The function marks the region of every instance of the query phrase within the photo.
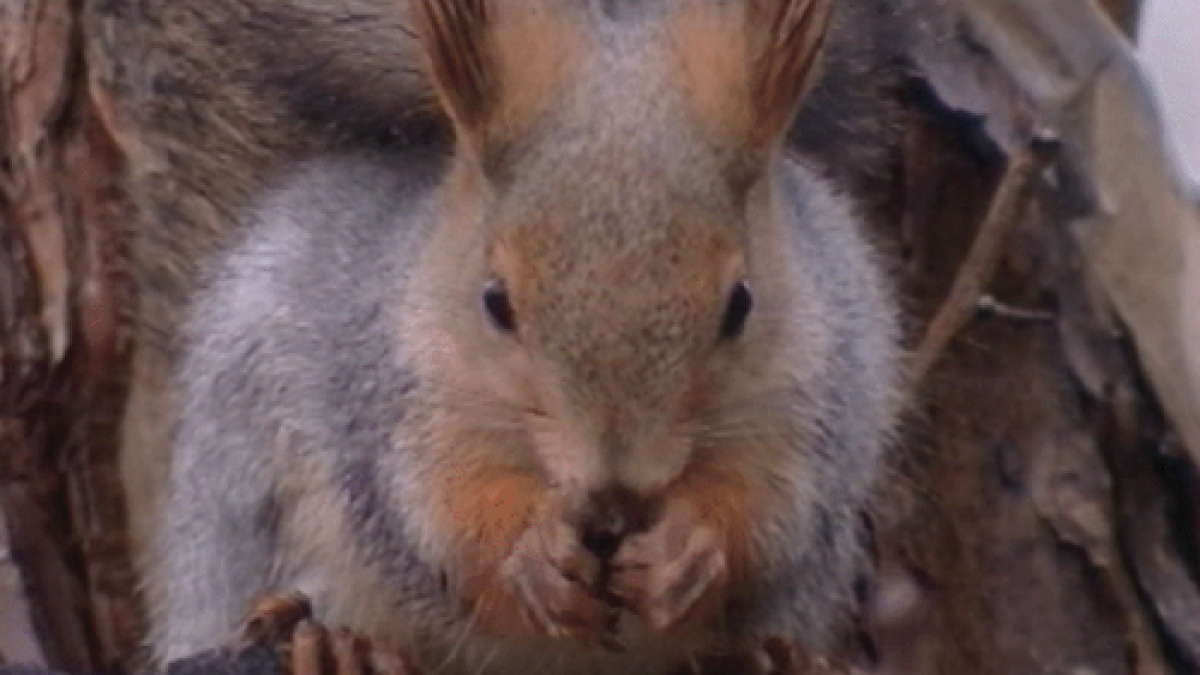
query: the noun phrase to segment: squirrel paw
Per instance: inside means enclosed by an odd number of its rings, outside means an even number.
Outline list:
[[[312,608],[308,598],[299,593],[282,594],[262,597],[252,606],[239,631],[234,648],[243,648],[255,645],[275,645],[287,641],[301,622],[312,618]]]
[[[723,675],[733,673],[741,675],[866,675],[860,671],[822,656],[811,654],[789,641],[777,638],[772,638],[755,647],[700,658],[693,663],[687,675]]]
[[[330,632],[316,623],[307,620],[300,623],[293,634],[291,647],[289,675],[419,675],[419,671],[401,656],[374,649],[369,641],[345,629]]]
[[[601,572],[601,563],[582,546],[572,528],[564,522],[546,520],[534,524],[518,539],[512,553],[504,564],[502,572],[513,594],[521,605],[524,618],[536,629],[554,638],[570,638],[590,642],[602,641],[610,623],[615,620],[615,611],[604,603],[596,590]]]
[[[723,586],[728,575],[726,558],[716,531],[699,522],[694,509],[685,503],[668,508],[662,519],[648,532],[630,537],[620,548],[612,562],[614,569],[609,591],[624,607],[646,620],[653,629],[661,631],[677,626],[709,591]]]
[[[282,662],[282,670],[289,675],[419,675],[419,670],[401,656],[373,648],[369,641],[343,629],[331,633],[312,619],[312,611],[310,601],[300,593],[268,596],[255,603],[242,625],[234,642],[234,653],[258,647],[274,650]]]
[[[765,641],[763,651],[769,658],[771,664],[770,675],[853,675],[860,672],[846,664],[838,662],[828,657],[802,650],[796,643],[776,638]]]

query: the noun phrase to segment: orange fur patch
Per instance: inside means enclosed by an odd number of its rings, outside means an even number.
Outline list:
[[[723,539],[730,585],[735,587],[749,580],[753,573],[751,524],[755,521],[753,512],[757,510],[747,478],[737,469],[708,461],[700,460],[693,462],[667,491],[666,500],[685,500],[696,508],[700,522],[714,529]]]
[[[528,473],[495,465],[487,466],[468,461],[447,463],[438,481],[443,487],[434,493],[442,498],[438,515],[443,523],[441,531],[454,533],[455,562],[453,570],[462,598],[480,626],[496,635],[526,635],[527,631],[517,600],[511,593],[500,572],[502,563],[508,558],[517,540],[526,530],[545,497],[546,489],[540,480]],[[472,453],[463,453],[463,457],[472,457]]]

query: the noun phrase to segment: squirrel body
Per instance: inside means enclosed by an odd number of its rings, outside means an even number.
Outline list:
[[[176,397],[169,374],[178,367],[182,326],[209,266],[243,235],[246,218],[237,217],[260,192],[297,164],[328,153],[446,150],[452,143],[445,118],[422,67],[422,57],[402,0],[102,0],[85,4],[85,29],[96,45],[89,57],[89,75],[113,98],[112,118],[131,161],[141,221],[131,229],[130,256],[137,292],[137,335],[131,393],[122,430],[120,461],[128,502],[134,548],[147,565],[156,556],[150,543],[161,525],[169,450],[168,422],[176,416]],[[910,113],[911,45],[938,39],[938,0],[842,0],[834,6],[823,64],[792,125],[788,145],[855,199],[870,228],[891,234],[906,116]],[[564,6],[580,5],[584,0],[557,0]]]
[[[902,396],[895,308],[853,206],[784,143],[826,32],[826,0],[749,0],[745,3],[413,0],[414,46],[453,131],[453,146],[325,153],[276,180],[238,216],[240,239],[212,267],[182,332],[167,515],[153,572],[152,643],[164,662],[221,645],[253,600],[268,592],[303,591],[324,623],[346,627],[444,672],[673,672],[696,658],[779,637],[817,650],[827,646],[853,605],[853,582],[862,565],[860,517],[876,481]]]

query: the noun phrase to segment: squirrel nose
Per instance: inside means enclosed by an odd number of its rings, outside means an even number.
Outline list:
[[[645,530],[649,519],[649,506],[644,498],[625,488],[614,487],[593,492],[589,497],[578,528],[582,546],[602,560],[608,560],[615,554],[626,537]]]

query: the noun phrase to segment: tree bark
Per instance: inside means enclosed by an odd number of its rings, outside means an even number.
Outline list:
[[[132,220],[124,162],[90,92],[77,3],[64,0],[7,0],[0,10],[0,270],[0,505],[9,531],[9,550],[21,570],[33,628],[51,664],[77,672],[106,670],[130,661],[138,645],[140,625],[126,530],[123,489],[116,474],[117,426],[124,404],[134,296],[125,272],[124,229]]]

